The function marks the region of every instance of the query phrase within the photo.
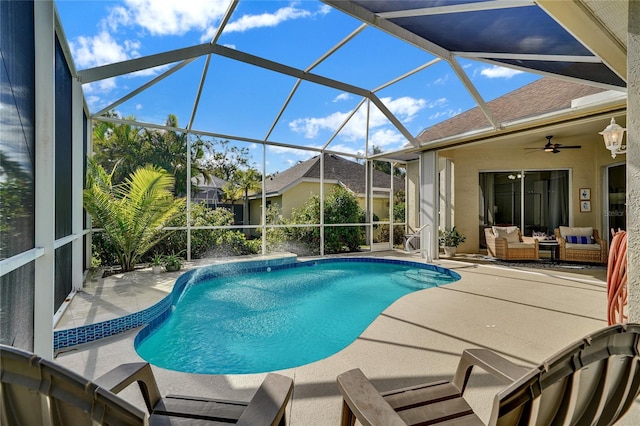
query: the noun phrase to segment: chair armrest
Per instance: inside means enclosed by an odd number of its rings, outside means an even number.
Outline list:
[[[286,406],[291,396],[293,388],[293,380],[288,377],[273,373],[269,373],[264,380],[249,403],[247,407],[238,420],[237,425],[257,426],[264,425],[274,426],[285,423],[281,421],[285,413]]]
[[[354,369],[341,374],[337,378],[337,383],[344,400],[343,410],[350,409],[363,426],[376,426],[380,425],[391,426],[406,426],[406,424],[402,419],[384,399],[371,383],[364,375],[360,369]],[[343,412],[343,420],[346,418]]]
[[[161,397],[157,384],[150,365],[145,362],[139,362],[137,363],[129,363],[120,365],[95,380],[95,383],[102,387],[107,389],[113,393],[118,393],[133,383],[137,382],[150,415],[156,404],[160,401]]]
[[[463,394],[474,366],[478,366],[495,377],[508,384],[523,376],[527,372],[531,370],[516,364],[488,349],[468,349],[464,350],[458,365],[452,384]]]

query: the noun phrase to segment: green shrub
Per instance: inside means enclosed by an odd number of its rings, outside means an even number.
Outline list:
[[[324,216],[324,224],[360,223],[364,214],[360,208],[356,196],[350,191],[341,187],[337,187],[325,197]],[[365,241],[365,233],[364,228],[359,226],[345,227],[325,227],[324,238],[324,245],[325,253],[337,253],[347,251],[357,251]],[[320,230],[317,226],[295,227],[284,228],[290,244],[295,244],[299,247],[306,247],[307,251],[314,255],[318,252],[320,237]],[[299,208],[293,210],[290,224],[320,224],[320,200],[318,195],[313,195]]]
[[[210,256],[222,256],[256,254],[260,252],[261,244],[260,240],[247,240],[241,231],[230,229],[196,229],[191,231],[191,257],[195,259]],[[225,208],[211,209],[203,204],[193,203],[191,207],[191,226],[225,226],[232,225],[234,220],[233,213]],[[173,233],[156,247],[156,251],[163,253],[172,253],[186,250],[187,244],[187,234],[186,230]],[[180,212],[168,225],[178,227],[186,226],[186,206]]]

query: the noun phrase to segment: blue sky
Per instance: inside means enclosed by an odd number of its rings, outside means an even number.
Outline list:
[[[210,42],[228,6],[228,0],[166,0],[80,1],[60,0],[56,3],[77,70]],[[221,45],[300,69],[306,69],[359,26],[360,22],[318,1],[281,1],[241,0],[218,41]],[[264,140],[295,83],[293,78],[217,56],[212,56],[192,129],[233,136]],[[323,147],[337,131],[361,100],[360,96],[302,81],[269,137],[269,141],[299,146],[296,150],[272,146],[267,148],[267,174],[282,170],[315,154],[306,147]],[[394,37],[372,28],[367,28],[310,72],[372,91],[434,59],[433,55],[401,42]],[[473,100],[448,64],[442,61],[375,93],[414,136],[424,129],[475,106]],[[201,58],[115,108],[123,116],[135,116],[138,121],[163,124],[168,114],[175,114],[184,128],[190,120],[206,60]],[[366,110],[363,106],[328,144],[328,149],[351,154],[363,153],[368,130],[369,148],[374,145],[386,151],[400,149],[407,141],[375,107],[369,111],[370,127],[366,128]],[[484,99],[489,101],[534,80],[537,76],[479,62],[462,61],[461,65]],[[91,112],[97,112],[171,67],[165,66],[82,86]],[[256,165],[262,166],[262,149],[260,145],[231,141],[249,147]]]

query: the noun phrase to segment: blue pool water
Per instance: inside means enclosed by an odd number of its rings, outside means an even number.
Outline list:
[[[264,272],[219,277],[188,285],[168,320],[137,345],[138,354],[150,363],[163,368],[191,373],[234,374],[266,372],[298,366],[322,359],[339,351],[354,341],[383,310],[400,297],[412,292],[453,282],[461,278],[454,272],[433,266],[401,261],[373,262],[364,260],[341,262],[331,261],[306,263],[283,269],[275,269]]]

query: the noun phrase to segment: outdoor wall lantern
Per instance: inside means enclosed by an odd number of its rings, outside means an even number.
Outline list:
[[[603,136],[606,148],[611,151],[612,158],[615,158],[617,154],[626,154],[626,145],[622,144],[624,132],[627,130],[616,123],[614,118],[612,118],[610,123],[602,132],[598,132]]]

